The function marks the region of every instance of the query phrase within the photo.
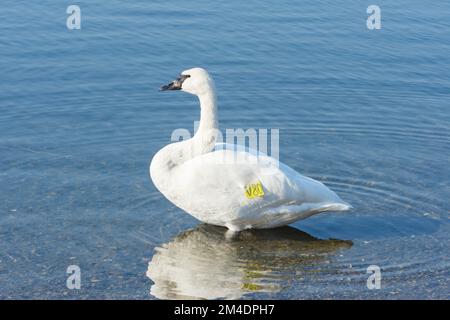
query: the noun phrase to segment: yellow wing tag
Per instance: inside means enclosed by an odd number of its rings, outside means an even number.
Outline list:
[[[254,184],[250,184],[245,187],[245,196],[249,199],[253,199],[257,197],[264,197],[264,192],[262,184],[259,180],[258,182]]]

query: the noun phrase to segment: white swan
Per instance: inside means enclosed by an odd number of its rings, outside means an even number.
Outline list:
[[[200,102],[201,112],[199,127],[193,138],[165,146],[153,157],[150,167],[150,176],[157,189],[174,204],[203,222],[215,225],[224,226],[233,231],[239,231],[252,228],[271,228],[289,224],[297,220],[304,219],[320,212],[348,210],[351,206],[342,200],[332,191],[321,183],[310,178],[303,176],[286,165],[264,154],[253,151],[247,152],[241,148],[235,149],[233,145],[217,144],[216,139],[218,132],[218,110],[213,82],[207,71],[201,68],[195,68],[184,71],[176,80],[161,88],[161,90],[181,90],[198,96]]]

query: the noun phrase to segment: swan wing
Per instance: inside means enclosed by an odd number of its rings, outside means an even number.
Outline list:
[[[320,182],[304,176],[284,164],[265,154],[228,144],[217,144],[213,151],[196,157],[180,165],[173,174],[171,184],[175,188],[165,195],[175,204],[199,219],[212,224],[225,225],[231,229],[241,229],[253,227],[262,228],[283,225],[322,211],[339,210],[347,210],[350,206],[344,202],[332,191]]]

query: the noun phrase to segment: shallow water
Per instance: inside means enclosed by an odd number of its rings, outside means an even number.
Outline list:
[[[382,12],[382,29],[374,32],[366,29],[367,3],[342,4],[331,1],[279,1],[272,3],[228,1],[223,3],[166,1],[78,1],[82,11],[82,30],[66,30],[66,5],[46,0],[37,2],[5,1],[0,12],[0,180],[0,298],[239,298],[390,298],[449,298],[450,198],[449,149],[450,137],[449,2],[439,0],[430,5],[422,1],[379,2]],[[159,94],[157,88],[191,66],[204,66],[216,79],[222,128],[280,128],[280,160],[303,174],[324,182],[355,208],[350,212],[321,214],[282,229],[245,232],[232,238],[223,229],[203,225],[168,202],[154,187],[147,174],[151,156],[170,141],[171,132],[178,127],[191,130],[199,112],[195,98],[182,93]],[[67,266],[79,265],[82,273],[82,290],[66,289]],[[381,289],[369,290],[366,285],[368,265],[381,267]]]

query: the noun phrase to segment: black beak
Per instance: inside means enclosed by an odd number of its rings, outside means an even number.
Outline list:
[[[182,85],[185,80],[191,76],[189,75],[180,75],[177,79],[166,85],[162,86],[161,85],[160,91],[173,90],[180,90],[182,89]]]
[[[180,82],[176,80],[166,85],[162,86],[161,85],[160,91],[173,90],[181,90],[182,87]]]

